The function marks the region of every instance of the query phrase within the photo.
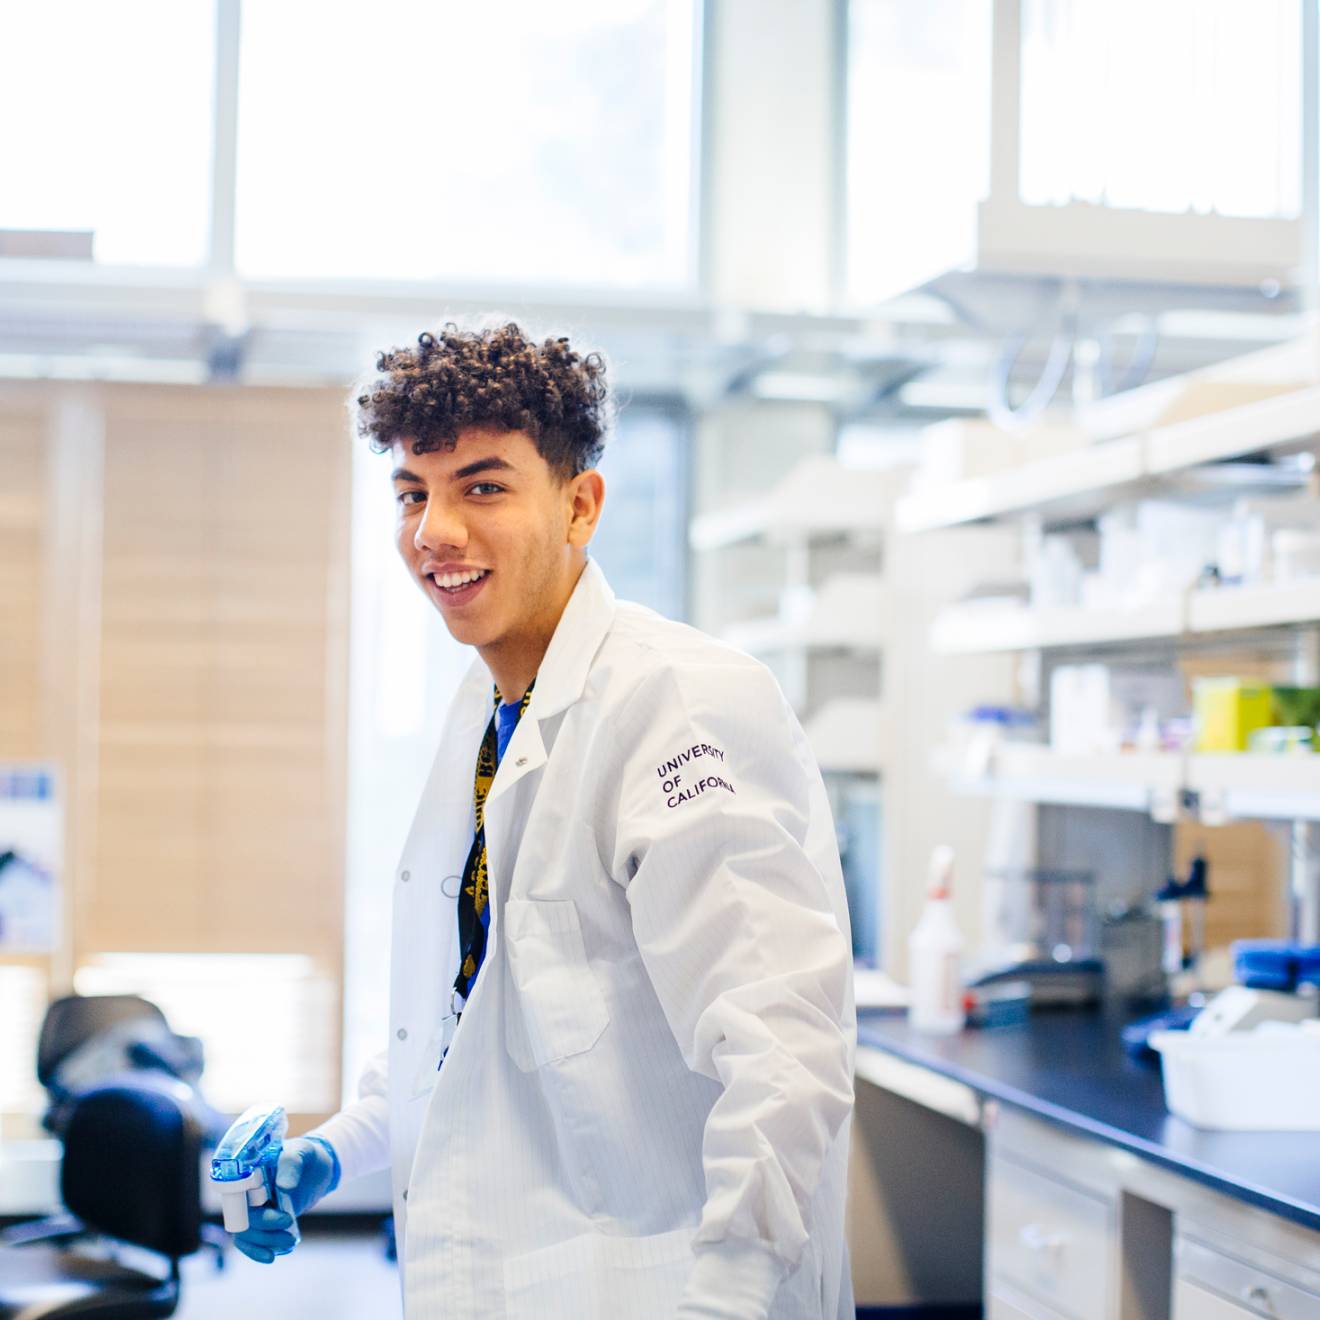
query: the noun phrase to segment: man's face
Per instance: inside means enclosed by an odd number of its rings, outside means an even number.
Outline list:
[[[453,637],[480,649],[552,632],[571,588],[580,555],[594,529],[604,485],[592,471],[566,481],[559,480],[526,433],[473,427],[460,432],[454,449],[414,454],[407,437],[393,445],[398,548],[416,581],[441,612]]]

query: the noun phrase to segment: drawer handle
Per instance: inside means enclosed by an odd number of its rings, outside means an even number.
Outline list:
[[[1019,1240],[1024,1247],[1035,1253],[1053,1253],[1061,1250],[1067,1240],[1062,1234],[1051,1232],[1037,1224],[1032,1223],[1025,1226],[1019,1231]]]
[[[1276,1314],[1273,1302],[1268,1290],[1262,1284],[1254,1284],[1248,1287],[1243,1288],[1242,1293],[1243,1300],[1253,1306],[1265,1311],[1272,1316]]]

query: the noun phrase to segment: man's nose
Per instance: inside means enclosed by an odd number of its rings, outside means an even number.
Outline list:
[[[435,552],[443,548],[452,547],[460,550],[465,547],[467,538],[465,525],[456,512],[439,501],[428,501],[424,512],[418,522],[414,538],[415,547],[421,551]]]

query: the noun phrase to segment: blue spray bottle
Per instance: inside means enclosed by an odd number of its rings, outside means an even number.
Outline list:
[[[276,1171],[289,1124],[282,1104],[257,1104],[247,1109],[229,1128],[216,1148],[211,1164],[211,1178],[220,1192],[225,1230],[231,1233],[244,1232],[249,1226],[249,1208],[268,1204],[287,1211],[287,1197],[276,1189]]]

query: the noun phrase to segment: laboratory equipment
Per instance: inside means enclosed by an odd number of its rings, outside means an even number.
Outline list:
[[[1147,745],[1147,750],[1158,750],[1163,744],[1163,729],[1185,709],[1184,681],[1177,675],[1105,664],[1090,664],[1054,666],[1050,676],[1049,740],[1052,750],[1067,754],[1086,755],[1117,752],[1126,744]]]
[[[1320,986],[1320,945],[1310,945],[1287,940],[1258,939],[1235,941],[1231,947],[1235,979],[1242,985],[1253,988],[1286,991],[1302,986]]]
[[[1164,998],[1166,985],[1161,966],[1162,942],[1160,921],[1152,906],[1145,903],[1115,903],[1104,912],[1100,925],[1099,956],[1104,966],[1106,996],[1114,1000],[1151,1001]]]
[[[1320,1130],[1320,1109],[1315,1100],[1320,1091],[1320,1021],[1298,1023],[1265,1022],[1253,1030],[1201,1036],[1192,1032],[1156,1032],[1149,1043],[1162,1057],[1165,1100],[1170,1112],[1199,1127],[1230,1130]]]
[[[1315,729],[1310,726],[1272,726],[1254,730],[1249,739],[1248,751],[1253,754],[1271,755],[1290,754],[1313,754],[1315,747]]]
[[[990,961],[982,960],[968,977],[971,989],[1021,980],[1029,985],[1033,1007],[1087,1004],[1101,998],[1105,969],[1098,957],[1097,916],[1094,900],[1094,874],[1084,871],[1027,867],[997,869],[986,873],[988,928],[992,934]]]
[[[926,903],[917,925],[909,938],[911,997],[909,1012],[911,1024],[916,1030],[941,1034],[951,1034],[961,1029],[965,1021],[961,967],[963,940],[954,915],[951,902],[954,856],[953,849],[942,845],[935,849],[931,857]]]
[[[1169,1034],[1186,1032],[1204,1009],[1206,1000],[1196,984],[1200,958],[1204,949],[1204,908],[1208,894],[1206,861],[1199,857],[1193,860],[1187,881],[1181,882],[1173,877],[1155,894],[1162,930],[1161,968],[1167,985],[1176,989],[1181,979],[1184,998],[1178,999],[1165,1010],[1126,1025],[1121,1033],[1124,1048],[1135,1059],[1152,1063],[1156,1056],[1155,1038]],[[1190,953],[1184,949],[1184,928],[1191,930]],[[1190,921],[1184,921],[1184,904],[1190,908]]]
[[[1320,575],[1320,533],[1312,529],[1290,528],[1281,528],[1274,531],[1271,538],[1275,581],[1286,581]]]
[[[1160,1058],[1152,1043],[1155,1038],[1168,1033],[1188,1031],[1203,1007],[1198,997],[1196,1002],[1181,1003],[1162,1011],[1126,1025],[1121,1030],[1121,1038],[1124,1049],[1135,1061],[1152,1064]]]
[[[258,1104],[250,1107],[232,1124],[217,1147],[211,1162],[211,1180],[217,1184],[221,1199],[225,1229],[231,1233],[243,1233],[249,1226],[248,1208],[269,1204],[288,1211],[288,1199],[276,1188],[276,1172],[288,1125],[286,1112],[281,1104]]]
[[[1222,990],[1205,1006],[1192,1023],[1190,1030],[1196,1036],[1225,1035],[1235,1031],[1245,1031],[1267,1021],[1300,1022],[1316,1017],[1316,1004],[1295,994],[1251,988],[1243,985],[1233,985]]]
[[[1037,867],[1004,868],[987,873],[986,881],[998,896],[1000,907],[996,917],[997,943],[1014,949],[1023,961],[1045,960],[1066,963],[1094,957],[1097,952],[1097,914],[1094,898],[1095,876],[1089,871]]]
[[[1026,985],[1032,1008],[1078,1007],[1097,1002],[1101,998],[1104,986],[1104,964],[1097,958],[1084,958],[1071,961],[1060,961],[1045,958],[1019,961],[997,968],[982,970],[969,980],[968,989],[973,992],[997,985]]]
[[[1247,751],[1252,733],[1275,723],[1273,694],[1269,686],[1232,677],[1196,678],[1193,687],[1195,750],[1199,753],[1231,753]]]
[[[1205,945],[1204,923],[1205,905],[1209,896],[1206,860],[1200,856],[1192,860],[1187,880],[1180,882],[1172,876],[1155,895],[1163,928],[1163,970],[1171,982],[1187,971],[1194,990]]]
[[[990,984],[968,989],[964,997],[968,1026],[982,1028],[1017,1025],[1025,1021],[1029,1014],[1031,1003],[1031,986],[1027,981],[1018,980]]]

